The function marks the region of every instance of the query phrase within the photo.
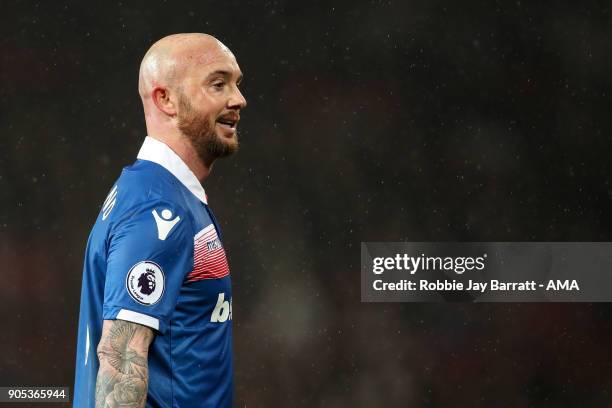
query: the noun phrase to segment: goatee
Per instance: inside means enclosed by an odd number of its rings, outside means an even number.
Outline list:
[[[236,152],[239,146],[236,133],[230,143],[224,141],[216,134],[213,123],[212,127],[205,115],[199,115],[187,98],[183,95],[179,95],[179,100],[178,127],[181,132],[189,139],[201,160],[205,162],[209,160],[228,156]]]

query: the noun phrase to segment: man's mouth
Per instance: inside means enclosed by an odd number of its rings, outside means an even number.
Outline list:
[[[238,118],[228,117],[223,117],[218,119],[217,120],[217,124],[218,123],[224,127],[234,130],[236,129],[236,126],[239,120]]]

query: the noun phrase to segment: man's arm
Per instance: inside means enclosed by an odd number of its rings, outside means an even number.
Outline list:
[[[121,320],[104,320],[101,339],[97,349],[100,364],[96,385],[96,408],[111,407],[120,407],[140,408],[145,406],[148,384],[148,349],[154,337],[153,330],[145,326]]]

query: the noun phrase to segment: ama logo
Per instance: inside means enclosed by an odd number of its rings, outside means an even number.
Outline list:
[[[126,288],[131,297],[137,302],[143,305],[148,306],[155,304],[160,300],[164,292],[164,283],[165,281],[163,271],[159,265],[151,261],[143,261],[134,265],[130,270],[126,279]]]

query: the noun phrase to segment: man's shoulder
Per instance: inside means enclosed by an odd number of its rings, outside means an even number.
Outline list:
[[[174,213],[188,214],[190,210],[183,188],[167,170],[155,163],[144,160],[138,160],[132,165],[124,168],[121,174],[112,187],[102,206],[102,218],[108,217],[112,224],[131,218],[141,212],[150,212],[157,208],[168,208]]]
[[[124,196],[131,201],[144,203],[160,201],[160,200],[174,203],[178,205],[185,205],[185,198],[184,189],[172,174],[160,165],[146,160],[138,160],[132,165],[124,168],[116,183],[117,188],[122,188],[124,191]]]

